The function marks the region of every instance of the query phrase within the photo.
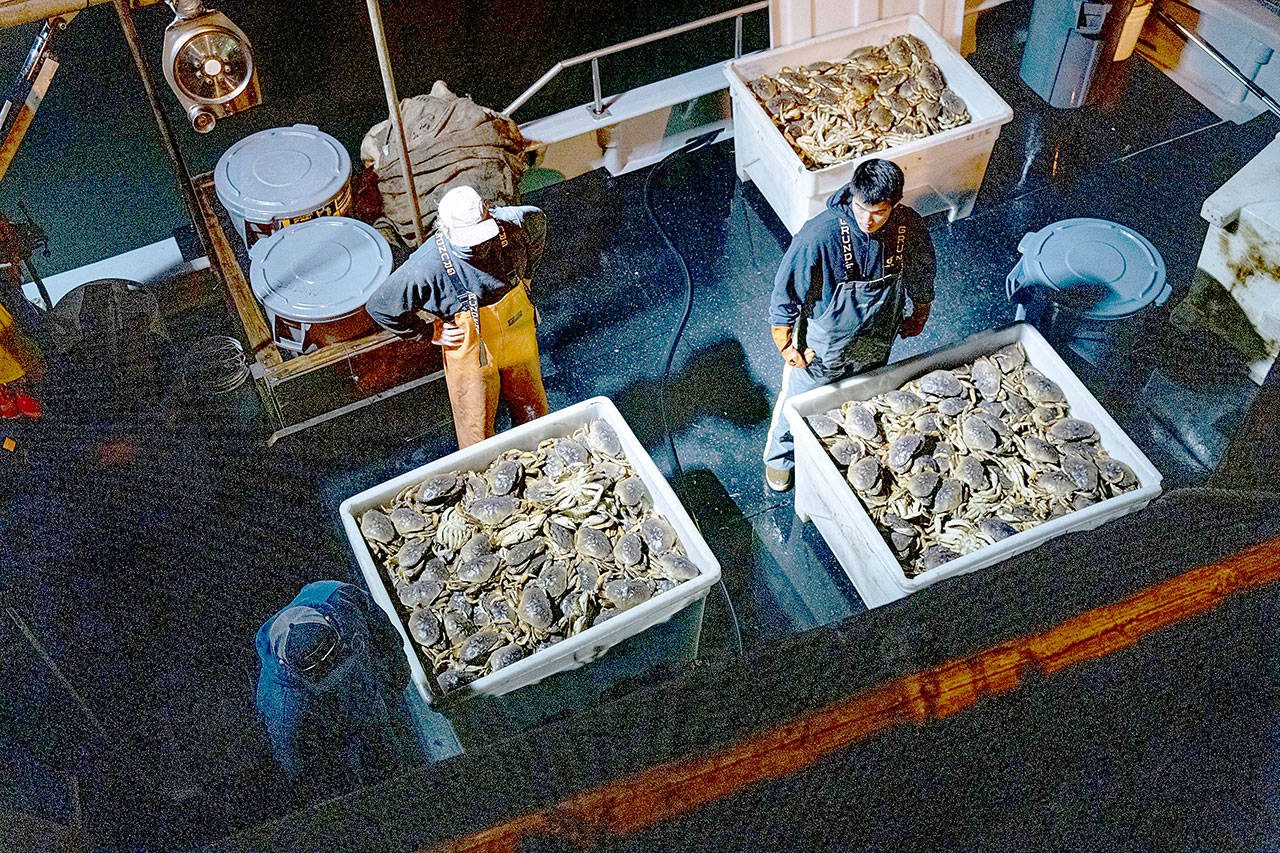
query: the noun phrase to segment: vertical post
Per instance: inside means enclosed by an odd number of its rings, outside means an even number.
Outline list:
[[[30,254],[25,259],[26,267],[33,283],[35,284],[47,311],[51,311],[54,306],[47,288],[32,262]],[[31,220],[29,214],[27,219]]]
[[[190,175],[166,117],[161,109],[151,77],[140,48],[129,4],[124,0],[113,0],[113,5],[159,131],[163,148],[169,160],[177,180],[180,196],[190,221],[205,254],[212,259],[211,243],[207,232],[204,218],[192,187]]]
[[[734,18],[735,26],[734,53],[735,60],[741,58],[743,45],[743,15],[739,14]]]
[[[388,54],[380,7],[380,0],[367,0],[368,11],[392,125],[400,147],[402,170],[413,211],[413,225],[418,245],[422,245],[424,241],[419,203],[405,136],[396,88]]]
[[[591,63],[592,82],[593,92],[593,100],[594,104],[590,111],[594,116],[599,117],[607,114],[602,102],[602,94],[598,58],[592,58]]]

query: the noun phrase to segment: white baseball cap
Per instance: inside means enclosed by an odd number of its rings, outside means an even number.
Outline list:
[[[475,189],[469,186],[459,186],[448,191],[440,200],[438,207],[439,223],[449,241],[458,247],[470,247],[478,245],[497,236],[499,232],[498,223],[490,216],[488,208]]]

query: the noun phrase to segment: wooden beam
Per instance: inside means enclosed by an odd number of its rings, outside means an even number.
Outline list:
[[[257,301],[226,236],[218,221],[213,200],[215,193],[214,182],[210,173],[196,177],[194,181],[200,212],[204,219],[214,257],[210,259],[223,281],[245,333],[254,356],[264,368],[273,368],[282,364],[283,358],[267,325]]]
[[[17,0],[17,2],[0,2],[0,28],[8,28],[46,19],[63,14],[80,11],[92,5],[98,5],[112,2],[112,0]],[[129,0],[128,5],[135,8],[156,4],[162,0]]]
[[[270,372],[272,379],[282,381],[298,375],[365,355],[401,340],[398,336],[386,331],[380,331],[357,339],[328,344],[309,353],[296,356],[284,362]]]
[[[1280,539],[1269,540],[1217,563],[1197,568],[1143,590],[1118,603],[1095,608],[1043,632],[1001,643],[962,659],[950,661],[895,679],[704,755],[670,762],[569,798],[552,807],[525,815],[433,848],[453,853],[520,850],[522,837],[536,831],[571,839],[631,835],[659,822],[674,819],[768,781],[807,770],[826,755],[901,725],[923,725],[971,707],[983,698],[1018,688],[1028,670],[1049,676],[1071,666],[1130,648],[1149,634],[1204,613],[1233,596],[1280,582]]]

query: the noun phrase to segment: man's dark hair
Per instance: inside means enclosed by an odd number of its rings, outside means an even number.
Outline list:
[[[854,197],[866,204],[875,205],[887,202],[896,205],[903,196],[904,176],[901,168],[891,161],[874,158],[862,162],[856,168],[850,183]]]

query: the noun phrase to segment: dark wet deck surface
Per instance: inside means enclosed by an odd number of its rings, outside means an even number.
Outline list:
[[[45,392],[47,418],[38,425],[19,425],[25,463],[6,470],[0,528],[8,555],[0,577],[5,601],[25,618],[104,728],[106,747],[16,633],[0,633],[4,730],[39,763],[85,774],[90,815],[102,833],[126,843],[189,847],[296,805],[275,775],[251,700],[256,671],[252,632],[304,584],[324,577],[362,582],[336,517],[340,500],[454,449],[440,386],[390,401],[267,447],[251,391],[203,409],[173,393],[112,422],[102,422],[90,382],[54,377]],[[689,265],[694,307],[667,376],[663,372],[669,342],[684,309],[684,281],[643,210],[644,171],[615,179],[600,171],[542,190],[528,200],[548,211],[554,234],[539,281],[545,380],[553,410],[598,394],[612,398],[691,510],[723,566],[725,596],[715,590],[707,600],[699,653],[718,661],[783,639],[859,616],[866,609],[814,526],[797,523],[791,498],[766,489],[759,460],[782,365],[766,330],[769,287],[788,235],[757,191],[736,181],[731,140],[673,160],[653,182],[655,212]],[[938,257],[937,299],[924,334],[895,345],[894,360],[936,348],[1014,319],[1003,289],[1022,235],[1061,219],[1084,215],[1118,221],[1149,237],[1166,260],[1174,307],[1186,292],[1205,233],[1199,204],[1279,132],[1280,123],[1265,115],[1243,126],[1223,123],[1142,60],[1132,60],[1128,87],[1113,110],[1052,111],[1018,80],[1016,34],[1028,11],[1012,3],[984,17],[973,65],[1015,109],[999,137],[974,214],[958,222],[928,219]],[[1166,490],[1205,484],[1257,391],[1246,379],[1195,376],[1195,353],[1155,345],[1167,332],[1167,308],[1147,316],[1142,348],[1118,369],[1103,371],[1072,360],[1083,380],[1162,473]],[[593,667],[593,677],[563,681],[589,713],[593,694],[618,690],[654,662],[645,645],[682,646],[673,629]],[[174,350],[205,334],[232,332],[220,304],[167,317]],[[436,720],[413,761],[450,752],[451,732]],[[1045,701],[1049,712],[1107,685],[1082,682]],[[519,726],[519,716],[503,718],[495,736]],[[460,725],[464,749],[477,729]],[[1233,725],[1228,714],[1205,725]]]

